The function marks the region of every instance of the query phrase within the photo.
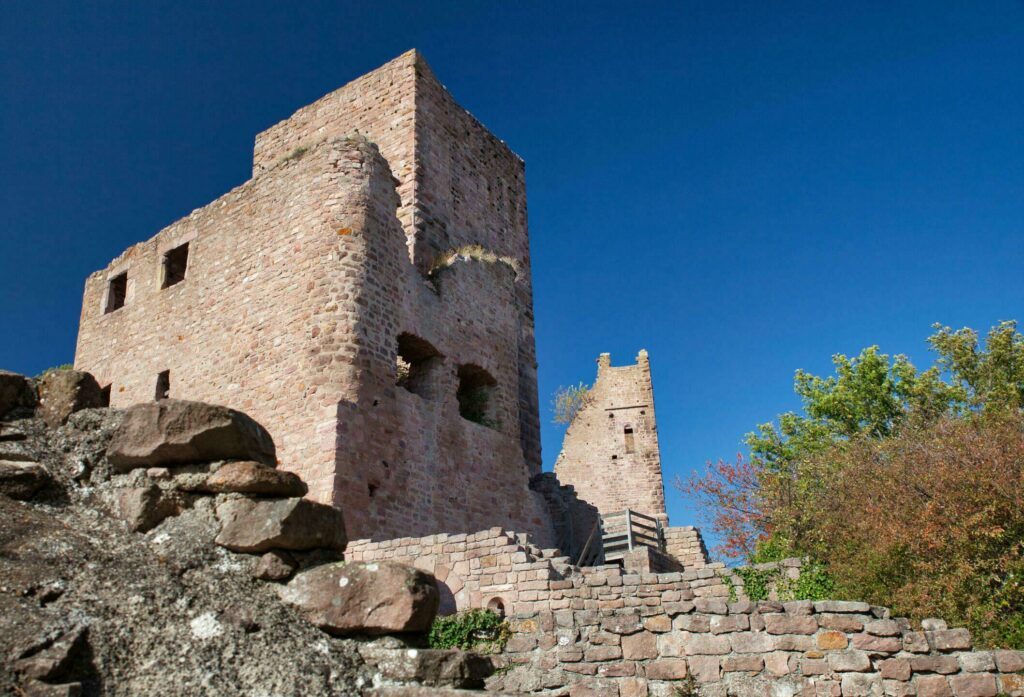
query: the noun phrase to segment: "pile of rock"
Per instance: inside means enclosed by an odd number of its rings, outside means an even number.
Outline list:
[[[347,535],[340,510],[303,498],[308,488],[295,474],[277,468],[274,443],[264,428],[242,413],[222,406],[168,399],[117,410],[103,407],[104,396],[92,376],[75,370],[57,370],[34,380],[0,371],[0,644],[7,673],[0,672],[0,692],[17,689],[27,694],[276,693],[413,695],[419,685],[436,695],[453,688],[480,687],[493,668],[489,660],[461,652],[425,649],[420,645],[438,610],[437,584],[433,576],[402,564],[344,562]],[[223,662],[225,654],[233,657],[213,675],[202,666]]]

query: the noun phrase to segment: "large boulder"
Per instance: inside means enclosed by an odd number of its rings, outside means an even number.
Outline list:
[[[217,516],[223,526],[215,541],[220,545],[235,552],[262,553],[271,549],[304,550],[319,548],[343,550],[348,541],[341,511],[333,507],[300,498],[254,500],[246,498],[226,500],[217,506]]]
[[[304,496],[307,492],[307,485],[294,473],[276,469],[260,463],[251,461],[236,461],[226,463],[204,481],[200,488],[211,493],[240,493],[252,495],[287,497]]]
[[[269,433],[255,421],[243,413],[222,406],[182,400],[168,399],[152,402],[136,404],[128,408],[108,447],[108,459],[115,468],[124,471],[134,468],[227,460],[253,460],[270,465],[276,464],[275,447]]]
[[[37,405],[37,396],[36,391],[30,380],[22,375],[4,370],[0,370],[0,419],[17,408],[31,409]]]
[[[394,562],[340,562],[316,567],[300,573],[289,583],[279,589],[279,595],[285,603],[294,607],[312,623],[331,634],[341,635],[354,634],[373,635],[428,631],[437,613],[439,598],[435,579],[423,571]]]
[[[72,413],[88,408],[98,408],[106,405],[100,386],[90,373],[67,368],[50,370],[36,380],[39,399],[38,413],[49,426],[56,427],[66,423]]]

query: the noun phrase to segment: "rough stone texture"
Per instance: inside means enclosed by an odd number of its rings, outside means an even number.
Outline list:
[[[47,469],[38,463],[0,460],[0,494],[4,495],[17,500],[28,500],[50,484],[51,478]]]
[[[566,430],[561,451],[553,470],[562,483],[573,486],[582,498],[596,506],[602,516],[620,512],[628,508],[658,518],[667,523],[663,482],[655,416],[653,390],[648,353],[641,350],[634,365],[612,367],[610,354],[600,354],[597,377],[590,390],[588,400]]]
[[[228,462],[204,480],[202,486],[204,490],[216,493],[242,493],[252,495],[291,497],[302,496],[307,493],[307,487],[295,473],[280,470],[254,461]]]
[[[256,578],[268,581],[284,581],[291,577],[296,566],[296,562],[288,553],[281,550],[273,550],[262,555],[253,570],[252,575]]]
[[[16,409],[32,409],[36,406],[38,399],[35,388],[30,380],[23,375],[0,369],[0,418],[4,417],[10,412]]]
[[[360,653],[366,663],[378,671],[382,678],[389,681],[414,682],[428,687],[476,688],[484,686],[484,680],[494,672],[494,666],[489,658],[457,650],[447,650],[412,648],[392,648],[366,644],[360,648]]]
[[[179,512],[179,504],[172,498],[168,496],[156,485],[151,485],[144,487],[131,487],[115,492],[114,505],[114,514],[126,522],[130,530],[138,532],[144,532],[151,529],[167,518]]]
[[[426,631],[437,614],[439,599],[433,578],[417,569],[391,562],[341,563],[322,566],[300,573],[286,586],[280,587],[280,596],[287,603],[295,607],[313,624],[333,634],[378,634]]]
[[[54,430],[35,417],[7,423],[26,438],[21,442],[51,474],[60,495],[41,501],[20,502],[0,495],[0,694],[27,695],[232,695],[253,694],[357,695],[372,683],[374,670],[364,664],[353,642],[328,636],[281,603],[271,585],[250,577],[251,558],[233,554],[213,544],[218,528],[212,497],[204,497],[145,534],[129,532],[121,522],[108,515],[106,501],[122,488],[124,475],[116,475],[102,454],[120,415],[112,410],[89,409],[74,413],[67,423]]]
[[[449,532],[475,532],[498,524],[534,534],[546,547],[553,544],[543,501],[527,484],[541,466],[531,277],[523,161],[454,101],[418,53],[413,50],[309,105],[256,137],[252,179],[128,250],[86,280],[75,363],[109,386],[114,407],[153,400],[158,373],[169,371],[169,396],[218,403],[245,411],[273,434],[282,467],[300,474],[315,500],[339,506],[353,535],[378,539]],[[486,426],[459,416],[459,366],[486,371],[495,382],[487,397]],[[416,365],[416,380],[401,381],[398,370],[399,337],[405,333],[437,351]],[[162,255],[188,242],[186,279],[162,288]],[[127,272],[125,306],[106,313],[109,280]]]
[[[141,403],[129,407],[111,441],[108,452],[109,461],[121,471],[139,467],[162,466],[232,459],[250,459],[269,464],[275,464],[274,444],[266,430],[245,414],[222,406],[176,399],[167,399],[159,401]]]
[[[37,379],[37,387],[39,398],[38,414],[49,426],[58,426],[65,423],[73,412],[88,408],[99,408],[104,406],[104,399],[99,385],[94,377],[88,372],[70,369],[55,369],[47,372]]]
[[[244,498],[226,500],[217,506],[217,516],[223,525],[216,539],[217,544],[237,552],[264,552],[271,549],[304,550],[319,548],[343,550],[347,541],[343,519],[340,510],[301,498],[255,500]]]

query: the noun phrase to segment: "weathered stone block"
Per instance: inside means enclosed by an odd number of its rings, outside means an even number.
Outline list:
[[[1014,650],[995,650],[993,654],[998,669],[1002,672],[1007,673],[1024,671],[1024,651]]]
[[[259,500],[235,499],[223,502],[217,508],[217,516],[223,525],[215,541],[220,545],[237,552],[264,552],[275,548],[291,550],[304,550],[318,548],[343,550],[347,541],[342,513],[337,509],[304,499],[292,498]]]
[[[104,407],[104,401],[100,387],[93,376],[87,372],[70,369],[58,369],[46,372],[37,381],[39,400],[38,414],[50,427],[56,427],[66,423],[71,414],[82,409]]]
[[[5,416],[11,411],[17,408],[32,409],[37,405],[37,393],[30,380],[22,375],[4,370],[0,370],[0,419]]]
[[[781,614],[764,614],[765,627],[768,633],[777,635],[786,634],[814,634],[818,629],[818,623],[816,618],[812,616],[793,615]]]
[[[926,636],[934,649],[942,651],[969,650],[972,644],[969,630],[961,628],[956,629],[940,630],[926,632]]]
[[[714,634],[719,634],[747,630],[749,627],[749,616],[744,614],[737,615],[720,615],[712,616],[710,620],[710,631]]]
[[[257,496],[298,497],[307,494],[307,487],[298,476],[293,473],[278,469],[253,461],[235,461],[226,463],[206,478],[200,489],[214,493],[240,493]]]
[[[643,631],[635,634],[622,636],[622,655],[624,659],[631,660],[643,660],[656,658],[658,655],[658,650],[657,635],[646,631]]]
[[[121,470],[143,467],[229,460],[252,460],[271,465],[276,464],[274,444],[266,430],[245,414],[222,406],[172,399],[136,404],[127,409],[108,446],[108,458],[115,467]]]
[[[708,656],[694,656],[688,659],[688,670],[696,679],[698,683],[710,683],[718,681],[721,677],[720,660],[718,657]]]
[[[841,685],[841,689],[843,697],[880,697],[884,694],[881,677],[877,674],[855,673],[847,673],[842,676]]]
[[[917,693],[917,697],[952,697],[953,693],[946,677],[939,675],[933,676],[919,676],[914,679],[914,683]]]
[[[685,659],[671,658],[663,658],[648,663],[644,666],[645,676],[650,680],[677,680],[687,677],[687,663]]]
[[[816,643],[819,649],[824,650],[832,650],[845,649],[849,643],[846,634],[838,631],[831,630],[827,630],[818,633],[816,639]]]
[[[46,468],[39,463],[31,462],[15,462],[0,460],[0,493],[16,500],[30,500],[39,492],[52,483],[52,477]]]
[[[312,623],[331,634],[380,634],[427,631],[438,611],[439,597],[434,578],[415,568],[392,562],[341,562],[319,566],[300,573],[288,584],[279,588],[278,593],[284,602],[294,607]]]
[[[865,652],[856,650],[845,650],[828,653],[826,659],[834,672],[864,672],[871,669],[871,662],[868,656]]]
[[[949,682],[955,697],[994,697],[999,692],[995,676],[987,673],[975,673],[964,675],[954,675],[949,678]]]
[[[761,656],[753,655],[732,655],[722,658],[721,664],[723,672],[760,672],[764,667],[764,660]]]
[[[902,658],[890,658],[880,661],[878,665],[879,671],[883,678],[893,680],[906,681],[910,679],[911,675],[911,669],[909,660]]]

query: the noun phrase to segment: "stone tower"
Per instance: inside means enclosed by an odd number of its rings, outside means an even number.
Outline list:
[[[541,470],[530,262],[523,161],[455,102],[414,50],[305,107],[256,137],[252,179],[128,250],[86,280],[75,365],[94,374],[109,391],[113,407],[167,397],[209,401],[244,410],[268,428],[276,441],[281,467],[298,472],[310,485],[310,496],[342,508],[351,537],[388,538],[499,527],[533,533],[543,545],[550,541],[550,524],[539,496],[528,489],[529,478]]]
[[[600,354],[596,379],[590,391],[588,402],[577,414],[566,432],[562,449],[554,469],[558,479],[563,485],[572,485],[580,497],[596,507],[601,515],[617,513],[628,508],[667,522],[664,491],[649,358],[646,350],[640,350],[634,365],[612,367],[609,353]]]

